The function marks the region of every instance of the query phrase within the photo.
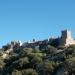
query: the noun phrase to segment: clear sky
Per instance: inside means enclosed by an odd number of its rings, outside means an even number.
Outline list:
[[[60,31],[66,29],[68,29],[72,31],[73,35],[74,38],[75,36],[75,0],[0,0],[0,48],[3,44],[7,44],[6,43],[11,41],[12,40],[19,40],[23,41],[32,40],[34,38],[38,40],[45,39],[51,36],[57,37],[60,36]]]

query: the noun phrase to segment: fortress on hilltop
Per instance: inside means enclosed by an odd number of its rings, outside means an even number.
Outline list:
[[[33,42],[23,43],[22,46],[27,47],[31,47],[38,46],[36,47],[41,46],[42,46],[42,47],[47,45],[51,45],[56,47],[59,46],[65,46],[65,47],[70,45],[74,45],[75,44],[75,40],[73,39],[71,35],[71,31],[70,31],[66,29],[66,30],[61,31],[61,36],[57,38],[53,38],[53,37],[40,41],[35,41],[35,39],[33,39]]]
[[[63,30],[61,33],[60,41],[60,45],[68,46],[71,45],[75,44],[75,40],[73,39],[71,35],[71,31],[67,30]]]
[[[70,45],[75,45],[75,41],[72,37],[71,35],[71,31],[67,30],[63,30],[62,32],[61,30],[61,36],[57,38],[52,38],[52,37],[44,40],[36,41],[34,38],[32,42],[26,42],[22,43],[21,41],[12,41],[6,45],[3,46],[2,49],[3,50],[5,51],[0,51],[2,58],[6,58],[10,52],[15,51],[13,50],[17,50],[17,48],[22,48],[20,49],[27,48],[34,48],[32,49],[36,48],[40,48],[38,49],[42,50],[40,49],[45,50],[45,47],[46,49],[48,45],[49,45],[53,46],[57,48],[57,47],[61,48],[59,47],[66,47]]]

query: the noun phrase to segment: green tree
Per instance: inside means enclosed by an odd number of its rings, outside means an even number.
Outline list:
[[[46,61],[42,62],[40,65],[39,63],[37,69],[39,73],[39,75],[52,75],[53,72],[56,67],[56,64],[53,62],[49,61]]]
[[[40,57],[35,56],[34,58],[33,56],[33,59],[31,61],[32,64],[30,64],[34,66],[32,67],[36,69],[38,64],[42,63],[42,58]]]
[[[64,64],[65,71],[67,71],[67,74],[70,75],[75,75],[75,61],[69,60],[67,61],[65,61]]]
[[[20,71],[16,70],[14,70],[11,75],[22,75],[22,73]]]
[[[51,54],[52,55],[57,53],[57,49],[55,47],[48,45],[47,48],[47,54]]]
[[[38,75],[38,73],[33,69],[27,69],[22,71],[22,75]]]
[[[33,49],[31,48],[24,48],[20,53],[20,57],[23,57],[29,55],[31,52],[32,54]]]

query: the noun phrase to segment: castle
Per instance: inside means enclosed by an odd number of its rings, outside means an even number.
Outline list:
[[[40,41],[35,41],[35,39],[33,39],[33,42],[27,42],[21,43],[20,41],[14,42],[16,41],[11,41],[10,45],[9,43],[11,51],[13,48],[21,46],[24,47],[28,47],[29,49],[29,47],[33,48],[34,47],[38,47],[42,46],[42,47],[47,45],[51,45],[56,47],[61,46],[65,46],[65,47],[70,45],[74,45],[75,44],[75,40],[73,39],[71,35],[71,31],[67,30],[63,30],[62,32],[61,30],[61,37],[55,38],[51,38]],[[4,45],[3,47],[5,47]],[[8,44],[7,43],[7,45],[8,45]]]
[[[75,40],[73,39],[71,35],[71,31],[67,30],[63,30],[62,32],[61,30],[61,37],[55,38],[51,38],[40,41],[35,41],[35,40],[34,38],[32,43],[23,43],[22,46],[28,47],[37,46],[44,45],[48,44],[56,47],[57,46],[65,46],[65,47],[70,45],[74,45],[75,44]]]
[[[22,43],[19,41],[15,42],[17,41],[10,41],[12,42],[2,47],[2,50],[5,50],[1,52],[0,50],[0,52],[2,57],[5,58],[9,55],[8,54],[14,50],[16,50],[16,48],[22,48],[20,49],[25,48],[37,48],[41,49],[39,48],[45,49],[46,46],[49,45],[56,47],[60,46],[58,47],[63,46],[65,46],[66,47],[70,45],[75,45],[75,41],[72,37],[71,35],[71,31],[67,30],[63,30],[61,33],[61,37],[57,38],[51,38],[40,41],[35,41],[35,39],[33,39],[33,42],[26,42]]]
[[[60,42],[61,45],[67,46],[75,44],[75,40],[73,39],[71,35],[71,31],[67,30],[63,30],[61,33]]]

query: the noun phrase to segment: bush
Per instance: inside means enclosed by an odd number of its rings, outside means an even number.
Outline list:
[[[11,75],[22,75],[22,73],[20,71],[16,70],[14,70]]]
[[[33,69],[27,69],[22,71],[22,75],[38,75],[38,73]]]

